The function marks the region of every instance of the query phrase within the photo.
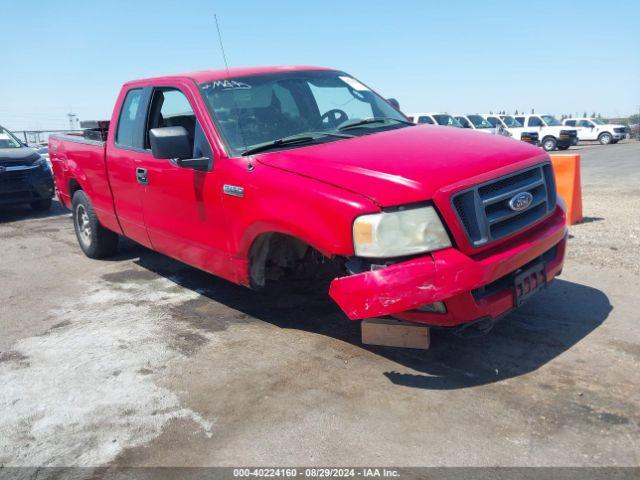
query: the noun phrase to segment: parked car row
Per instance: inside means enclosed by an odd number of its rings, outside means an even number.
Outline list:
[[[423,123],[443,126],[472,129],[482,132],[507,136],[540,146],[546,151],[565,150],[581,141],[597,141],[603,145],[615,143],[630,136],[630,130],[623,125],[609,124],[598,118],[588,118],[566,119],[561,122],[552,115],[546,114],[517,115],[489,114],[452,115],[445,113],[412,113],[407,116],[413,122],[419,124]]]

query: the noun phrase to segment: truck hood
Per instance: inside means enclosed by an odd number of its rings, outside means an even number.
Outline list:
[[[31,148],[22,147],[20,148],[4,148],[0,149],[0,166],[30,165],[36,160],[40,158],[40,155]]]
[[[255,159],[260,163],[314,179],[366,196],[382,207],[398,205],[432,199],[435,193],[443,188],[518,162],[535,159],[541,161],[547,160],[548,156],[540,148],[502,136],[455,128],[445,128],[429,125],[419,125],[311,146],[256,155]]]

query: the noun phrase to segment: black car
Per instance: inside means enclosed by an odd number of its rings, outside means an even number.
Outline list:
[[[54,185],[52,172],[45,158],[21,142],[8,130],[0,126],[0,207],[19,204],[30,204],[34,210],[48,210],[51,206],[54,193]]]

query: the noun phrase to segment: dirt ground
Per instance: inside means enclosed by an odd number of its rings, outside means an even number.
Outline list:
[[[278,297],[249,291],[127,242],[117,257],[104,261],[89,260],[78,249],[68,213],[58,205],[46,216],[18,208],[0,212],[0,466],[156,466],[263,465],[516,466],[520,465],[638,466],[640,461],[640,261],[640,144],[629,142],[616,145],[581,147],[585,223],[571,228],[567,264],[561,277],[535,299],[500,322],[487,337],[463,340],[445,332],[434,331],[430,351],[364,346],[359,341],[359,323],[349,322],[327,296],[307,298],[302,291]]]

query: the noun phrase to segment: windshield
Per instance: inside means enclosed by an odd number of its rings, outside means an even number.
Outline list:
[[[503,116],[501,117],[505,125],[510,128],[518,128],[523,126],[520,122],[513,117],[508,115],[507,116]]]
[[[491,124],[481,116],[479,115],[467,115],[467,117],[472,124],[473,124],[475,128],[481,129],[488,128],[493,128]]]
[[[0,126],[0,148],[21,148],[22,146],[20,142],[14,137],[12,133]]]
[[[593,118],[590,120],[598,125],[606,125],[606,122],[600,119],[596,118]]]
[[[543,115],[541,116],[543,120],[547,125],[548,126],[562,126],[561,122],[560,122],[554,117],[550,115]]]
[[[446,114],[434,114],[433,117],[436,121],[438,125],[447,126],[462,128],[460,122],[450,115]]]
[[[408,119],[385,100],[355,79],[342,72],[330,71],[292,71],[280,73],[248,76],[208,82],[200,84],[200,89],[215,122],[231,154],[237,155],[263,144],[301,134],[314,134],[313,142],[337,141],[347,136],[328,135],[339,132],[339,127],[349,124],[349,136],[357,136],[391,129],[407,127]],[[303,145],[299,142],[282,144],[280,148],[289,148]],[[358,121],[373,118],[382,120],[355,125]]]

